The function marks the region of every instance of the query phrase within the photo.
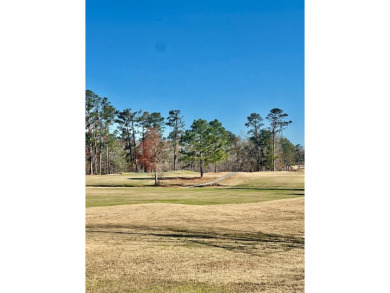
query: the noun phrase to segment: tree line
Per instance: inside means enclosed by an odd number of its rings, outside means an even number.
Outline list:
[[[242,138],[225,129],[219,120],[207,121],[203,119],[194,120],[188,129],[185,129],[185,122],[180,110],[170,110],[166,119],[161,113],[127,109],[117,110],[106,97],[102,98],[90,90],[86,90],[85,113],[85,134],[86,174],[109,174],[121,172],[154,172],[157,185],[159,173],[170,170],[191,170],[200,172],[201,178],[206,171],[247,171],[245,172],[288,170],[294,165],[301,166],[304,162],[304,148],[300,145],[294,145],[286,138],[282,136],[282,132],[293,121],[287,120],[288,115],[278,108],[272,108],[264,120],[258,113],[249,114],[245,125],[249,138]],[[167,137],[162,137],[166,128],[170,129]],[[265,128],[265,120],[269,125]]]

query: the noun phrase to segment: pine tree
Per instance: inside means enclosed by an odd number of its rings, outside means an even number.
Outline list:
[[[256,150],[256,159],[257,163],[256,170],[260,172],[260,162],[261,164],[260,152],[259,135],[260,129],[264,124],[261,122],[263,119],[260,115],[256,113],[252,113],[251,115],[247,117],[248,122],[244,125],[247,127],[250,127],[250,129],[247,133],[251,135],[251,140],[252,140],[255,146]]]
[[[190,129],[184,133],[183,140],[182,160],[185,161],[198,164],[200,169],[200,176],[203,177],[205,167],[207,167],[209,163],[215,163],[223,161],[227,157],[226,148],[228,137],[226,131],[218,120],[215,120],[208,123],[206,120],[198,119],[193,122]]]
[[[285,113],[282,112],[284,111],[278,108],[272,108],[266,118],[270,123],[270,128],[272,135],[273,149],[272,147],[273,153],[273,171],[277,170],[276,169],[275,160],[275,144],[276,134],[282,132],[282,130],[286,128],[288,125],[292,123],[292,121],[285,121],[285,118],[289,115]]]
[[[136,130],[135,128],[138,121],[141,110],[132,112],[131,109],[125,109],[122,111],[117,112],[117,117],[116,121],[118,124],[119,129],[121,133],[122,140],[125,141],[125,150],[127,150],[127,161],[130,166],[130,170],[134,170],[134,166],[137,173],[138,171],[138,166],[136,156]]]
[[[169,121],[165,124],[171,127],[172,127],[172,131],[169,133],[168,137],[172,143],[174,156],[173,157],[173,170],[176,171],[176,169],[177,153],[179,144],[179,140],[184,131],[183,132],[184,127],[183,116],[180,115],[181,111],[179,110],[173,110],[169,111],[169,117],[166,119]]]

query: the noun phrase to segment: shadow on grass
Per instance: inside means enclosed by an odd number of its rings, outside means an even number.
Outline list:
[[[174,180],[178,179],[183,180],[192,180],[201,178],[200,176],[196,177],[183,177],[177,176],[179,177],[159,177],[159,180]],[[151,174],[150,177],[129,177],[125,179],[134,180],[154,180],[154,175]]]
[[[228,188],[228,187],[226,188],[219,188],[222,189],[239,190],[251,190],[268,191],[303,191],[306,189],[302,188],[286,188],[274,187],[276,188],[270,187],[263,188],[261,187],[232,187]]]
[[[197,177],[162,177],[158,179],[163,180],[174,180],[178,179],[183,180],[191,180],[198,179],[202,178],[199,176],[195,176]]]
[[[188,244],[191,243],[197,245],[206,246],[223,249],[234,252],[240,252],[253,255],[259,255],[258,246],[265,246],[269,253],[275,250],[281,250],[285,251],[293,249],[304,249],[304,238],[300,237],[258,232],[240,232],[234,231],[221,233],[213,231],[197,231],[162,227],[158,228],[139,226],[103,225],[93,225],[87,227],[86,233],[99,233],[118,234],[139,237],[145,237],[147,241],[158,243],[165,239],[172,241],[183,241]],[[156,237],[161,239],[156,241]],[[264,254],[264,249],[260,251]],[[123,229],[119,232],[117,229]]]
[[[129,177],[125,179],[134,180],[154,180],[154,176],[153,178],[151,174],[150,177]]]
[[[86,184],[86,187],[103,187],[108,188],[125,187],[153,187],[154,185],[154,183],[149,184],[140,185],[132,184],[98,184]]]

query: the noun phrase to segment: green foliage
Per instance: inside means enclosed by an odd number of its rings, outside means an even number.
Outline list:
[[[270,128],[272,135],[273,147],[272,145],[273,157],[273,171],[277,170],[276,169],[275,162],[275,152],[276,134],[280,132],[284,129],[290,124],[293,122],[291,121],[292,120],[288,121],[285,120],[288,115],[278,108],[272,108],[266,118],[270,123]]]
[[[126,160],[131,170],[137,170],[136,155],[136,142],[135,137],[136,133],[135,124],[137,123],[140,116],[141,110],[132,112],[130,108],[122,111],[117,111],[117,119],[114,121],[118,124],[118,128],[121,134],[121,138],[125,143],[126,156]]]
[[[173,162],[173,169],[176,170],[177,149],[180,142],[179,140],[182,135],[183,135],[184,131],[184,127],[183,116],[180,115],[181,111],[179,110],[170,110],[166,125],[170,126],[173,130],[169,133],[168,138],[171,142],[171,144],[173,148],[174,155]]]
[[[154,112],[150,113],[146,111],[140,116],[139,116],[137,121],[139,126],[142,128],[141,133],[143,137],[146,132],[147,128],[152,128],[157,129],[160,134],[164,129],[164,117],[161,116],[161,113],[157,112]]]
[[[172,129],[168,136],[168,139],[171,140],[174,145],[178,144],[179,137],[180,138],[184,132],[184,127],[185,125],[183,120],[183,116],[180,115],[181,111],[179,110],[170,110],[167,119],[166,125],[171,127]]]
[[[124,148],[122,142],[121,144],[121,140],[118,139],[118,133],[116,129],[115,131],[109,135],[110,139],[109,139],[107,147],[109,148],[109,157],[110,173],[116,173],[122,171],[126,169],[126,163],[127,153]]]
[[[144,146],[147,129],[156,129],[165,143],[169,141],[170,151],[169,160],[173,159],[173,170],[177,170],[176,163],[181,161],[190,162],[191,168],[197,165],[202,169],[211,164],[215,165],[215,171],[219,165],[219,171],[263,171],[275,169],[275,163],[283,165],[290,164],[290,155],[286,155],[286,144],[280,145],[278,141],[278,134],[292,122],[286,120],[287,114],[278,108],[273,108],[266,117],[269,122],[269,129],[263,129],[263,119],[258,113],[252,113],[248,116],[245,125],[248,129],[249,139],[241,139],[225,129],[218,120],[208,122],[202,119],[195,120],[190,129],[185,132],[183,118],[180,110],[170,110],[166,122],[159,112],[133,111],[129,108],[117,112],[106,97],[102,98],[90,90],[86,90],[85,105],[85,142],[86,174],[107,174],[116,171],[124,172],[133,171],[138,172],[140,165],[137,158],[137,149]],[[294,151],[294,161],[304,163],[304,149],[298,144]],[[166,138],[162,138],[163,131],[166,126],[170,127],[170,132]],[[171,170],[172,163],[164,164],[164,170]],[[118,130],[112,130],[114,122]],[[290,144],[287,151],[291,150]]]
[[[249,129],[248,134],[255,138],[256,141],[258,134],[258,133],[260,129],[264,124],[261,122],[263,119],[260,115],[256,113],[252,113],[251,115],[247,117],[248,122],[245,125],[245,126],[250,128],[250,131]]]
[[[270,128],[272,133],[275,133],[280,132],[284,129],[290,124],[293,122],[291,121],[286,121],[285,118],[289,115],[287,114],[282,112],[284,111],[278,108],[272,108],[266,118],[270,123]]]
[[[260,129],[264,124],[261,122],[263,119],[260,115],[256,113],[252,113],[251,115],[247,117],[248,122],[244,125],[249,128],[250,128],[248,132],[250,136],[250,140],[254,143],[256,152],[255,150],[254,156],[256,157],[257,164],[256,165],[256,170],[260,172],[261,166],[261,148],[259,140],[259,135]]]
[[[279,141],[281,148],[282,152],[282,156],[283,162],[285,167],[289,167],[295,164],[295,154],[296,156],[295,150],[295,146],[286,138],[280,138],[280,141]]]
[[[271,170],[272,168],[272,161],[273,157],[272,150],[272,135],[270,131],[265,129],[261,129],[258,138],[258,140],[260,148],[260,165],[263,170]]]
[[[115,118],[116,110],[108,100],[108,98],[106,97],[104,97],[101,102],[101,118],[107,131],[108,131],[109,126],[111,126],[114,121]]]
[[[121,134],[121,138],[125,141],[130,141],[132,136],[131,125],[132,127],[132,122],[134,122],[136,117],[137,112],[131,112],[131,109],[125,109],[122,111],[118,111],[117,114],[117,118],[115,121],[118,125],[118,130],[119,128]]]
[[[208,157],[210,151],[208,143],[210,139],[208,126],[207,121],[202,119],[198,119],[193,122],[190,129],[185,132],[182,139],[184,147],[181,152],[183,156],[182,159],[184,161],[189,161],[197,163],[202,163],[207,164]]]
[[[199,119],[193,122],[190,129],[185,132],[183,138],[182,161],[188,161],[199,164],[201,171],[201,176],[202,176],[203,168],[211,163],[216,164],[227,159],[227,153],[229,145],[229,137],[226,131],[222,125],[217,119],[207,123],[207,120]]]
[[[299,164],[300,164],[304,163],[304,159],[305,155],[304,148],[299,144],[298,143],[295,147],[295,162]]]
[[[151,113],[150,113],[147,119],[147,126],[158,130],[161,134],[164,129],[164,117],[161,116],[161,113],[157,112],[153,112]]]
[[[102,98],[90,90],[86,90],[85,112],[86,126],[86,154],[90,163],[89,164],[90,174],[97,173],[97,169],[99,169],[99,173],[102,174],[102,153],[107,148],[110,140],[114,138],[110,135],[110,127],[114,121],[116,111],[106,97]],[[97,158],[99,156],[99,163],[98,165]],[[93,163],[95,166],[93,169]]]
[[[228,152],[230,148],[232,137],[228,133],[219,121],[215,119],[209,123],[209,127],[210,131],[212,149],[210,157],[210,163],[215,165],[226,160],[228,156]]]
[[[167,125],[173,128],[173,129],[169,136],[171,138],[175,136],[179,135],[183,133],[184,126],[183,117],[180,110],[170,110],[167,119],[166,125]]]

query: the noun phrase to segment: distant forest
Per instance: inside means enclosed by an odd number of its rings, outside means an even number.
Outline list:
[[[281,132],[293,122],[287,119],[288,115],[278,108],[272,108],[264,119],[257,113],[250,114],[245,125],[248,134],[248,138],[242,138],[225,129],[219,120],[207,121],[203,119],[194,120],[190,126],[186,128],[185,122],[180,110],[170,110],[164,118],[160,112],[151,112],[129,109],[117,110],[106,97],[102,98],[90,90],[86,90],[85,113],[86,122],[85,127],[85,158],[86,174],[92,175],[97,174],[101,175],[125,172],[154,172],[156,177],[163,172],[175,170],[190,170],[200,172],[201,178],[204,172],[219,172],[226,171],[245,172],[291,170],[297,164],[299,169],[304,163],[304,148],[300,145],[293,145]],[[168,137],[163,137],[164,129],[169,129]]]

